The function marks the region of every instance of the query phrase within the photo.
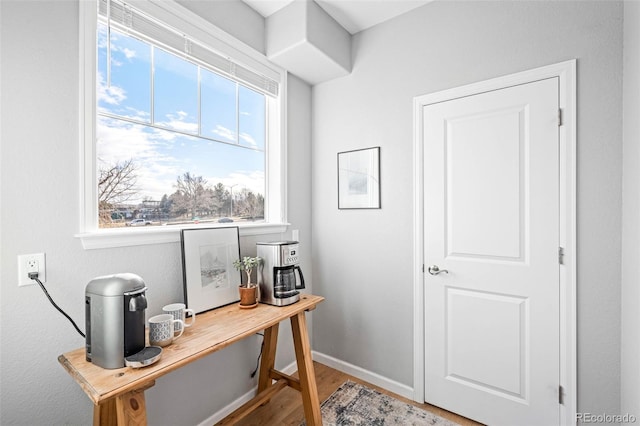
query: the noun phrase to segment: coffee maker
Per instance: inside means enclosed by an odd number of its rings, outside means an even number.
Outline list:
[[[147,301],[145,295],[147,288],[141,277],[131,273],[122,273],[113,275],[98,277],[88,283],[85,290],[86,350],[86,360],[106,369],[113,369],[125,367],[125,358],[145,350],[145,311],[147,307]]]
[[[283,306],[292,304],[296,302],[301,298],[298,290],[305,288],[304,277],[299,265],[299,245],[298,241],[282,241],[278,242],[257,242],[257,256],[262,259],[257,271],[257,277],[260,291],[259,298],[260,302],[278,306]],[[300,280],[299,284],[296,279],[295,271],[297,270]]]

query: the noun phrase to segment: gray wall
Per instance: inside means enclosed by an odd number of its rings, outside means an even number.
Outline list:
[[[288,192],[289,218],[306,251],[303,266],[314,292],[328,298],[313,314],[314,349],[412,387],[412,356],[412,97],[569,59],[578,58],[578,326],[579,410],[599,413],[638,412],[638,216],[638,95],[625,94],[624,222],[622,218],[622,3],[615,2],[436,2],[354,36],[352,75],[310,88],[303,81],[289,77],[289,113]],[[84,286],[96,275],[125,271],[141,274],[149,287],[150,314],[181,297],[180,253],[177,244],[85,251],[73,236],[78,226],[78,76],[77,1],[0,1],[0,187],[0,338],[0,425],[89,424],[92,403],[56,362],[59,354],[82,346],[83,341],[36,287],[17,288],[17,254],[47,252],[47,285],[53,297],[82,327]],[[147,396],[151,424],[196,424],[247,391],[253,383],[247,375],[254,367],[260,341],[249,339],[158,380]],[[382,210],[369,211],[337,211],[336,152],[371,146],[382,146]],[[264,51],[261,21],[238,0],[221,2],[181,2],[259,51]],[[625,85],[638,91],[638,29],[628,25],[625,40],[634,51],[625,61]],[[282,327],[280,367],[293,361],[288,327]],[[622,410],[620,406],[621,344],[620,330],[621,268],[623,305]],[[285,235],[242,238],[242,252],[251,253],[257,240],[290,236]],[[169,403],[174,391],[190,395],[177,411]],[[626,22],[638,22],[638,7],[626,4]],[[626,252],[621,266],[621,246]],[[231,22],[244,24],[225,28]]]
[[[623,106],[624,110],[623,181],[623,218],[622,245],[623,249],[622,268],[622,352],[621,372],[622,388],[621,413],[631,413],[640,419],[640,307],[640,248],[640,120],[640,46],[640,1],[627,1],[624,5],[624,85]]]
[[[578,231],[578,410],[596,413],[620,413],[621,197],[622,137],[622,2],[436,1],[398,18],[356,34],[353,41],[353,72],[348,76],[313,87],[313,178],[314,292],[328,298],[314,318],[314,350],[413,387],[412,200],[412,99],[416,96],[575,58],[578,65],[577,227]],[[337,210],[336,152],[373,146],[381,146],[381,210]]]
[[[78,1],[0,1],[1,118],[1,239],[0,306],[1,330],[0,425],[91,424],[93,404],[57,362],[58,355],[82,346],[84,341],[67,321],[48,302],[38,286],[17,287],[17,255],[46,252],[47,286],[53,298],[84,329],[84,289],[89,280],[100,275],[126,271],[136,273],[143,277],[148,287],[149,315],[157,314],[165,303],[183,300],[179,243],[85,251],[73,235],[78,232],[79,215],[78,100]],[[147,393],[150,425],[197,424],[251,389],[256,382],[249,377],[255,366],[261,343],[256,336],[230,347],[159,379]],[[290,110],[288,172],[289,219],[293,229],[299,229],[302,247],[307,253],[303,258],[303,269],[310,269],[311,258],[310,169],[310,113],[311,91],[308,85],[292,77],[290,81],[288,100]],[[253,26],[255,11],[244,15],[245,5],[240,3],[223,15],[213,14],[207,17],[233,21],[245,41],[262,40],[262,28]],[[281,328],[278,367],[282,368],[294,361],[289,327],[284,323]],[[242,254],[255,253],[255,241],[291,238],[288,233],[241,238]],[[182,395],[178,406],[174,402],[176,391]]]

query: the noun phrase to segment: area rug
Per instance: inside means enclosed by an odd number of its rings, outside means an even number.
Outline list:
[[[343,426],[360,425],[393,426],[422,425],[453,426],[459,425],[434,414],[381,393],[375,390],[357,383],[347,381],[340,386],[330,397],[321,404],[321,412],[324,426]],[[301,426],[306,424],[302,422]]]

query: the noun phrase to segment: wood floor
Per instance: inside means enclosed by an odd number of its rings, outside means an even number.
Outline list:
[[[298,425],[304,420],[304,416],[301,397],[299,392],[291,388],[286,388],[280,392],[267,404],[259,408],[237,424],[241,426]],[[322,364],[314,362],[319,398],[321,402],[325,400],[343,383],[347,380],[364,384],[381,392],[392,396],[398,399],[426,410],[464,426],[479,425],[480,424],[436,407],[426,404],[420,404],[389,392],[383,389]]]

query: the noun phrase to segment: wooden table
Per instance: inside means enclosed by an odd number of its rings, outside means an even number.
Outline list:
[[[181,367],[263,330],[264,334],[264,347],[261,360],[257,395],[224,419],[220,424],[233,424],[270,399],[274,394],[288,385],[301,392],[306,422],[310,426],[322,424],[320,408],[306,323],[305,311],[313,310],[325,298],[312,295],[302,295],[301,300],[295,304],[282,307],[260,304],[255,309],[240,309],[236,303],[198,315],[196,325],[185,329],[184,334],[171,345],[164,348],[161,359],[153,365],[137,369],[127,367],[118,369],[104,369],[85,360],[85,347],[58,356],[58,360],[95,404],[93,420],[93,425],[145,425],[147,420],[144,390],[153,386],[156,379]],[[299,379],[284,374],[274,369],[279,323],[290,318]]]

